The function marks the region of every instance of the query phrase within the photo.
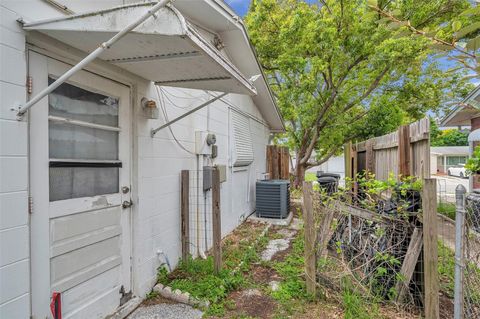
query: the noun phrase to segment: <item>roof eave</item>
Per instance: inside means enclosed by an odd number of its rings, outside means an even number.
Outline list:
[[[284,133],[286,130],[284,120],[282,116],[279,108],[275,100],[269,84],[263,69],[259,61],[256,51],[254,47],[250,41],[246,27],[242,19],[237,15],[235,13],[231,7],[222,0],[214,0],[212,1],[219,6],[224,12],[228,14],[228,18],[232,19],[234,24],[239,28],[247,42],[250,50],[253,56],[259,70],[262,76],[264,83],[267,88],[270,100],[272,105],[273,105],[278,118],[281,123],[281,129],[271,129],[271,133]]]

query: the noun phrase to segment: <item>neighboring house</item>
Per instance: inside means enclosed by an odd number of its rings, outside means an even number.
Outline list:
[[[61,292],[63,318],[102,318],[112,313],[132,296],[145,297],[156,281],[156,272],[165,254],[174,267],[181,255],[180,232],[180,172],[210,164],[227,165],[227,179],[221,186],[222,231],[224,235],[231,231],[254,210],[255,178],[266,170],[265,149],[271,133],[284,131],[283,123],[242,22],[221,0],[176,0],[171,6],[163,8],[74,75],[52,93],[35,104],[17,121],[18,106],[33,98],[102,43],[147,12],[156,2],[145,2],[133,5],[128,0],[84,1],[3,0],[0,5],[0,48],[1,52],[0,97],[0,318],[51,318],[50,307],[52,293]],[[195,154],[195,135],[198,130],[216,134],[218,154],[215,158]],[[152,130],[217,96],[221,92],[231,93],[151,136]],[[157,92],[154,82],[162,86]]]
[[[460,164],[465,164],[468,158],[469,154],[469,150],[468,146],[444,146],[440,147],[430,147],[431,161],[430,167],[431,169],[431,174],[447,174],[450,167],[454,167]]]
[[[450,113],[445,116],[439,124],[439,126],[447,127],[456,126],[460,127],[463,126],[470,126],[471,130],[468,137],[469,145],[469,154],[472,154],[475,147],[480,144],[480,85],[478,85],[463,101],[455,106]],[[480,180],[478,175],[470,176],[470,189],[480,188]]]

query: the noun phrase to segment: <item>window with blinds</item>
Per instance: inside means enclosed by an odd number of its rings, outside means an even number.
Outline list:
[[[235,111],[232,111],[232,121],[234,141],[234,159],[233,166],[237,167],[246,166],[250,165],[254,159],[253,147],[250,127],[250,123],[249,119],[245,116]]]

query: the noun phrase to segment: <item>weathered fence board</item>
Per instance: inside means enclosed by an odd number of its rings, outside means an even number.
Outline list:
[[[303,196],[304,194],[303,203],[304,225],[305,247],[305,264],[306,280],[307,292],[315,296],[316,286],[316,251],[315,246],[316,234],[314,216],[314,212],[312,194],[313,191],[311,182],[303,182]]]
[[[430,179],[430,178],[423,181],[422,203],[423,221],[424,266],[425,301],[425,319],[439,319],[439,280],[437,271],[438,263],[438,245],[437,214],[436,179]]]
[[[397,302],[402,302],[408,289],[411,280],[415,270],[423,245],[423,230],[419,227],[415,228],[410,240],[409,246],[404,260],[402,266],[400,273],[404,280],[398,281],[396,288],[397,294],[396,298]]]
[[[190,228],[189,219],[189,170],[182,170],[181,173],[181,232],[182,254],[182,258],[184,262],[188,262],[189,252],[189,243],[190,239],[189,236],[189,226]]]
[[[285,180],[289,179],[290,158],[289,151],[288,147],[279,146],[273,145],[268,145],[266,153],[267,165],[267,171],[270,175],[270,179],[281,179]]]
[[[405,176],[412,175],[424,178],[430,178],[430,152],[429,129],[429,120],[426,118],[409,125],[402,126],[395,132],[354,144],[350,147],[350,143],[345,145],[345,168],[346,176],[355,179],[356,174],[363,171],[373,172],[378,180],[386,180],[392,173],[396,178],[400,175]]]

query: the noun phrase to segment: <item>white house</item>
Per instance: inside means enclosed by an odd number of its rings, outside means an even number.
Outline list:
[[[431,161],[430,165],[431,169],[431,174],[447,174],[450,167],[454,167],[460,164],[465,164],[469,156],[469,146],[444,146],[440,147],[430,147]]]
[[[259,174],[265,172],[265,149],[271,133],[284,131],[283,123],[242,22],[221,0],[184,0],[134,3],[128,0],[1,0],[0,5],[0,101],[0,318],[52,318],[50,306],[53,293],[60,293],[63,318],[102,318],[132,304],[133,297],[144,297],[155,283],[160,251],[175,265],[180,255],[180,170],[193,170],[206,164],[226,165],[226,181],[221,186],[222,232],[229,233],[254,209],[254,181]],[[195,132],[207,132],[216,134],[217,158],[196,154]],[[98,47],[99,56],[65,80],[62,76]],[[156,132],[152,131],[198,106],[199,110]],[[99,46],[123,30],[129,31],[119,39]],[[57,88],[45,97],[46,87],[58,84]]]

